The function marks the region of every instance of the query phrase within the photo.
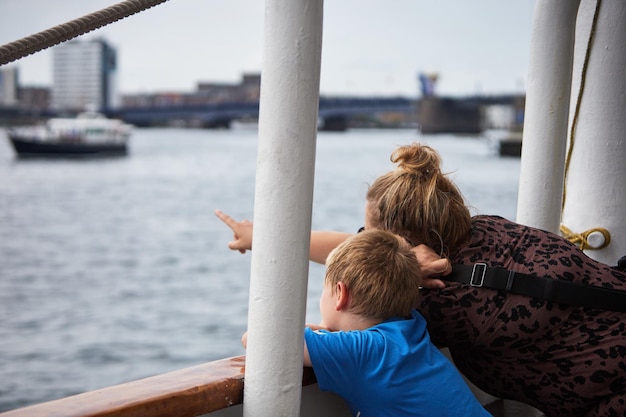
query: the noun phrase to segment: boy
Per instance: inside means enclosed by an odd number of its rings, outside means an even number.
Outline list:
[[[346,400],[354,416],[364,417],[373,416],[443,416],[458,417],[491,416],[475,398],[452,363],[430,342],[425,321],[413,307],[421,280],[419,265],[408,243],[390,232],[379,230],[368,230],[351,237],[341,244],[329,255],[323,291],[320,300],[322,324],[305,328],[304,365],[313,367],[320,389],[337,393]],[[247,338],[244,334],[243,342],[245,347]]]

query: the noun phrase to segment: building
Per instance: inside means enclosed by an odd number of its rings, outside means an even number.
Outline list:
[[[188,93],[182,92],[167,92],[140,94],[124,95],[122,99],[122,107],[127,108],[145,108],[179,106],[193,106],[216,105],[228,103],[230,104],[235,103],[239,104],[246,103],[258,103],[260,98],[260,86],[261,74],[244,74],[240,82],[235,84],[231,83],[202,82],[198,83],[196,91]]]
[[[32,111],[39,114],[48,110],[50,106],[50,91],[48,87],[30,86],[24,86],[19,83],[19,71],[17,67],[9,67],[7,68],[0,68],[0,108],[19,108],[22,114]]]
[[[14,67],[9,67],[7,68],[0,68],[0,107],[14,107],[18,105],[18,70]]]
[[[39,114],[47,112],[50,107],[50,90],[48,87],[30,86],[20,86],[19,91],[19,108],[30,111],[35,114]]]
[[[260,86],[261,78],[260,74],[244,74],[241,83],[237,84],[213,83],[202,82],[197,85],[197,96],[207,103],[241,103],[258,102],[260,98]]]
[[[53,110],[62,112],[66,111],[71,112],[82,111],[89,107],[102,111],[118,108],[118,98],[116,86],[116,51],[102,39],[90,40],[92,41],[72,40],[54,47],[53,52],[53,84],[51,94],[51,106]]]

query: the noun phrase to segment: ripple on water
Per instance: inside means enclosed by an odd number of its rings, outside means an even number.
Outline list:
[[[239,219],[253,217],[257,132],[161,129],[137,129],[132,139],[132,153],[126,158],[90,161],[15,160],[9,147],[0,146],[0,385],[0,411],[62,397],[244,353],[240,340],[247,324],[250,257],[225,248],[233,235],[212,213],[217,207]],[[312,224],[316,228],[356,231],[363,223],[363,198],[369,182],[392,168],[388,157],[397,145],[425,140],[441,151],[447,168],[459,180],[462,191],[477,211],[514,217],[519,161],[490,154],[484,141],[441,136],[436,138],[420,137],[412,130],[319,133]],[[319,322],[318,303],[324,272],[323,266],[311,265],[306,321]]]

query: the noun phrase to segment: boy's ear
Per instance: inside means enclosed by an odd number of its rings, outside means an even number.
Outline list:
[[[347,308],[349,304],[349,293],[348,288],[346,284],[341,281],[337,283],[336,290],[336,311],[340,311]]]

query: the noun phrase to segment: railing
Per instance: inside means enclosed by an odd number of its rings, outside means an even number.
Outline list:
[[[243,403],[245,356],[239,356],[220,360],[164,374],[39,404],[1,413],[1,417],[162,417],[168,416],[191,417],[209,413]],[[304,368],[303,385],[315,384],[316,380],[312,368]]]

